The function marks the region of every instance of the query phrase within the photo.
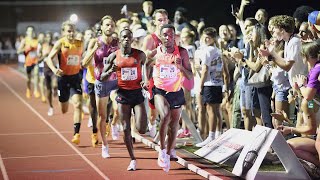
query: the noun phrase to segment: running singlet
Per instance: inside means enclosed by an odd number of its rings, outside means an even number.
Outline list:
[[[175,59],[177,58],[181,58],[180,56],[179,47],[177,46],[173,47],[175,48],[174,52],[169,54],[168,53],[164,53],[161,51],[161,47],[160,45],[157,49],[157,53],[155,56],[156,61],[154,66],[153,73],[154,85],[158,88],[164,90],[168,92],[176,92],[180,90],[182,86],[184,79],[184,77],[182,73],[177,67],[175,64]]]
[[[83,49],[83,45],[82,41],[76,40],[74,40],[74,43],[71,43],[64,37],[60,39],[61,43],[61,55],[59,61],[59,66],[62,71],[63,69],[64,74],[67,75],[74,75],[78,73],[79,73],[81,67],[80,63],[81,61],[81,57]]]
[[[125,57],[121,56],[121,51],[119,50],[116,51],[116,58],[117,72],[116,70],[118,81],[118,87],[122,89],[131,90],[140,89],[141,87],[140,82],[141,84],[142,79],[141,62],[140,58],[139,57],[139,51],[136,49],[132,48],[132,56],[129,57]]]
[[[155,33],[152,33],[151,35],[154,41],[155,48],[156,47],[163,45],[162,44],[162,42],[161,41]]]
[[[102,41],[101,36],[97,38],[101,45],[96,51],[94,55],[94,74],[96,79],[99,80],[100,80],[101,74],[104,67],[104,64],[106,64],[107,57],[118,49],[118,41],[115,39],[113,39],[111,43],[107,45]],[[116,79],[116,75],[114,72],[111,76],[110,74],[108,81],[110,80],[114,80]]]
[[[24,53],[26,57],[25,61],[25,65],[28,66],[32,66],[32,65],[37,63],[38,59],[37,53],[38,43],[37,39],[31,39],[27,37],[25,40],[25,48]]]

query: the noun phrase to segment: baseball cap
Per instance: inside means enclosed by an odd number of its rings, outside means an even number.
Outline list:
[[[308,17],[308,21],[312,24],[310,25],[314,25],[315,28],[319,31],[320,31],[320,11],[314,11],[310,13]]]
[[[137,29],[137,30],[133,32],[133,38],[145,37],[147,34],[147,32],[143,29]]]

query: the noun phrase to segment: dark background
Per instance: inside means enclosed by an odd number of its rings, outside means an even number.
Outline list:
[[[154,0],[154,6],[159,8],[163,8],[167,10],[170,15],[171,20],[174,14],[175,9],[179,6],[186,7],[189,12],[189,20],[194,19],[199,20],[200,18],[204,18],[206,23],[212,26],[217,27],[223,24],[229,24],[235,22],[234,18],[231,14],[231,4],[234,4],[235,7],[240,7],[241,0],[173,0]],[[292,16],[296,8],[302,5],[307,5],[312,7],[317,10],[320,10],[320,0],[254,0],[254,2],[246,7],[244,17],[254,17],[256,11],[260,8],[266,9],[269,14],[269,17],[276,15],[284,14]]]
[[[0,37],[5,35],[16,36],[16,27],[18,22],[30,22],[35,21],[39,22],[54,21],[62,22],[73,12],[78,14],[80,18],[86,21],[91,25],[97,22],[104,15],[109,14],[118,19],[124,16],[120,14],[120,10],[123,5],[120,1],[113,1],[119,3],[109,4],[87,5],[49,5],[25,6],[5,5],[0,3]],[[227,24],[234,23],[234,19],[231,14],[231,4],[234,4],[235,7],[239,7],[241,0],[153,0],[154,5],[154,9],[159,8],[165,8],[169,13],[169,18],[172,19],[174,14],[175,9],[179,6],[182,6],[187,8],[189,12],[189,20],[193,19],[198,20],[203,17],[207,25],[213,26],[217,28],[222,24]],[[274,15],[283,14],[292,15],[296,8],[302,5],[308,5],[316,9],[320,10],[320,0],[254,0],[255,2],[249,5],[245,10],[244,17],[254,16],[257,9],[261,8],[265,8],[269,14],[269,17]],[[144,0],[136,0],[137,3],[128,3],[128,10],[136,12],[142,11],[141,3]]]

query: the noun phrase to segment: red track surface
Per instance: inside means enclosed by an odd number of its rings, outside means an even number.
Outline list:
[[[73,109],[71,105],[67,114],[62,115],[58,106],[57,98],[54,101],[54,116],[50,117],[47,116],[48,105],[35,98],[26,99],[25,94],[25,88],[26,86],[24,77],[9,67],[2,65],[0,68],[0,158],[1,174],[0,179],[3,179],[7,173],[9,179],[92,179],[119,179],[123,180],[128,179],[177,179],[203,179],[202,177],[186,169],[182,166],[175,162],[171,162],[171,169],[169,173],[166,173],[157,166],[157,152],[141,143],[134,143],[134,149],[137,160],[137,171],[129,173],[126,169],[130,161],[128,153],[122,139],[117,141],[113,141],[109,139],[110,152],[111,158],[105,160],[101,156],[101,149],[91,147],[90,139],[91,129],[87,127],[87,116],[84,118],[80,132],[81,136],[81,141],[79,146],[75,146],[70,142],[73,132],[73,126],[72,115]]]

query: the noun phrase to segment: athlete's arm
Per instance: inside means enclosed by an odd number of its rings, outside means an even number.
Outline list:
[[[157,50],[156,49],[155,44],[154,46],[154,41],[151,35],[149,35],[145,37],[143,42],[142,49],[144,52],[147,58],[153,58],[155,55]]]
[[[25,39],[23,39],[20,44],[19,48],[17,50],[17,54],[22,54],[24,52],[25,44]]]
[[[85,55],[82,61],[82,66],[87,67],[92,61],[93,56],[96,51],[97,50],[99,46],[97,40],[95,39],[91,39],[88,45],[88,50],[87,50]]]
[[[182,62],[181,63],[177,62],[176,61],[177,65],[177,66],[186,78],[190,80],[191,79],[193,78],[193,74],[191,65],[189,59],[188,53],[187,53],[186,49],[185,49],[181,47],[179,47],[180,54]],[[181,66],[179,65],[177,64],[181,64]]]
[[[52,72],[58,76],[62,76],[63,75],[63,71],[59,68],[56,68],[53,62],[53,59],[60,50],[62,45],[61,41],[59,40],[58,40],[53,47],[46,60],[46,62],[48,66],[52,71]]]
[[[224,63],[228,60],[222,56],[223,64],[223,76],[224,84],[226,88],[226,90],[229,90],[229,88],[228,85],[229,87],[230,77],[228,68],[228,64],[226,63]]]
[[[108,56],[106,62],[106,64],[104,64],[104,67],[101,74],[100,79],[102,81],[109,78],[110,74],[114,71],[115,71],[115,62],[114,62],[116,58],[116,53],[114,52]]]
[[[141,61],[142,69],[143,67],[143,75],[144,75],[142,87],[144,88],[148,88],[147,87],[149,84],[149,77],[148,73],[149,74],[147,70],[147,62],[145,53],[143,51],[139,51],[139,57]]]

